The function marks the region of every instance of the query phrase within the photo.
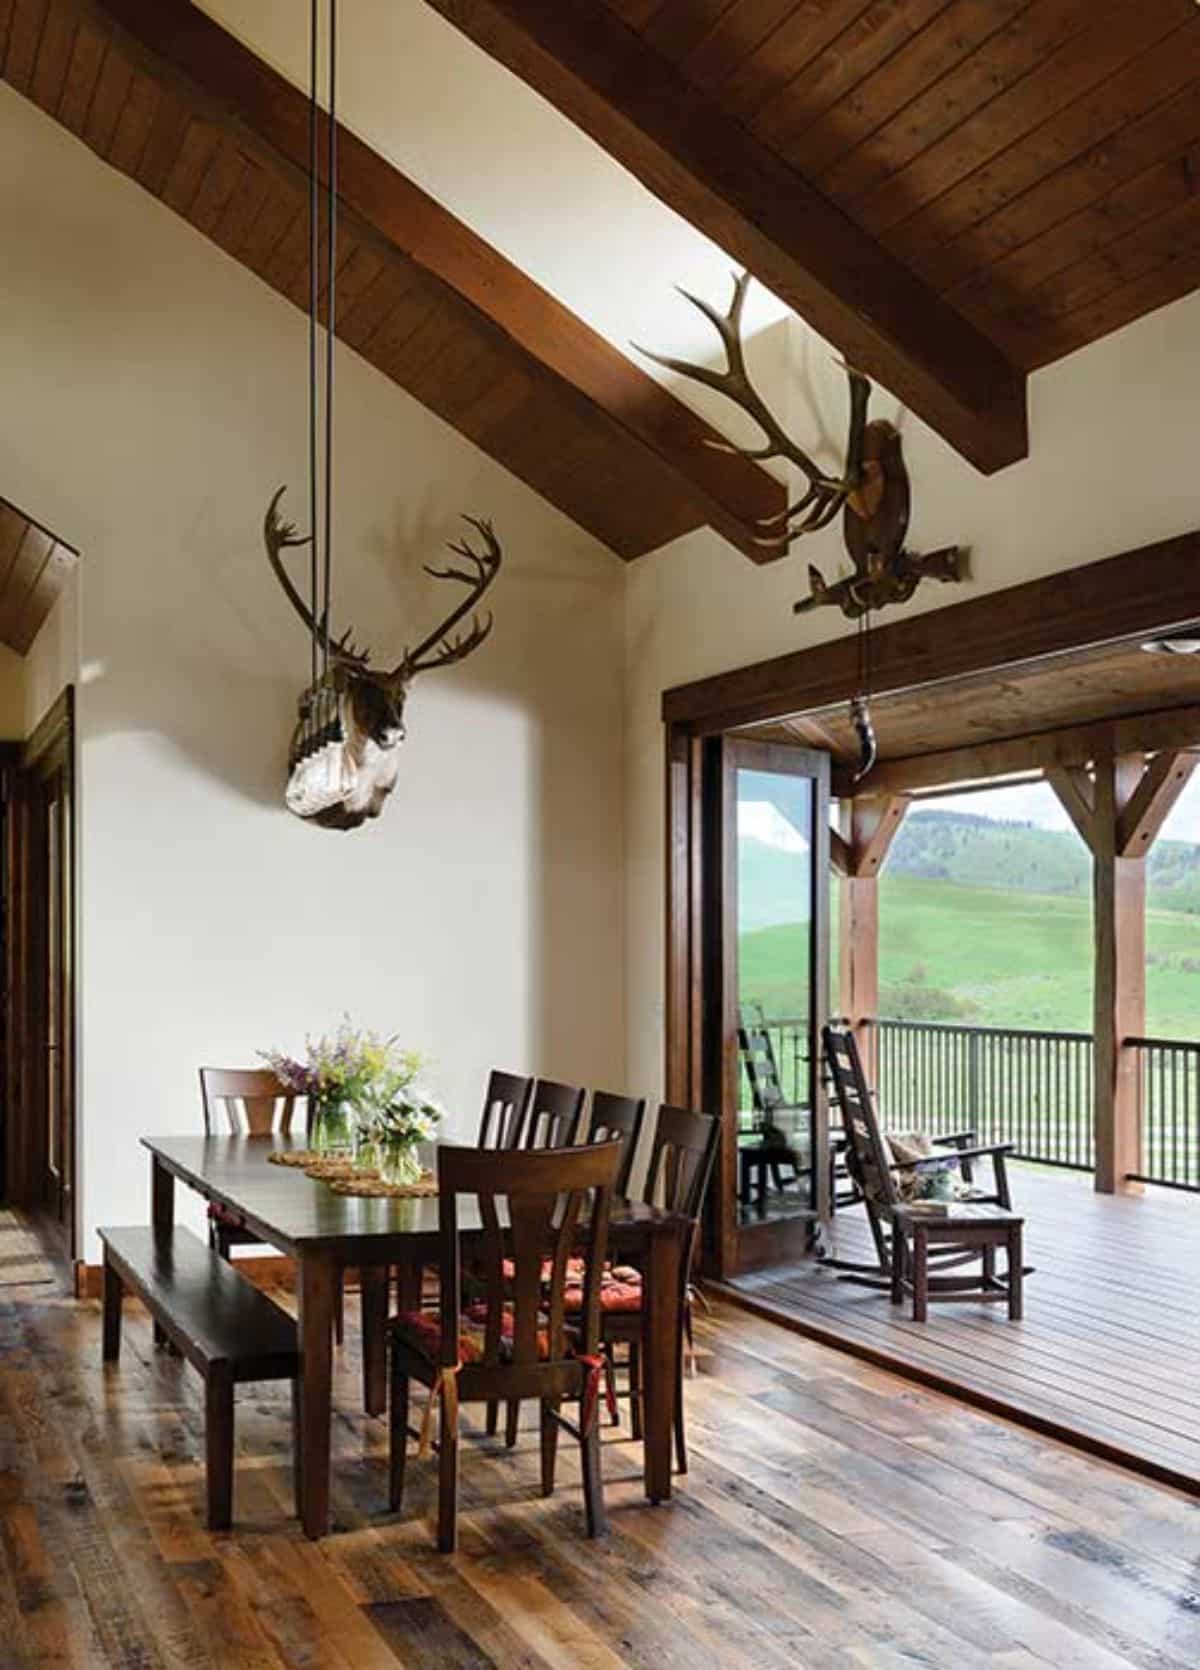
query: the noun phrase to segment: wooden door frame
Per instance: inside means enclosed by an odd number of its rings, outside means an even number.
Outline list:
[[[1153,639],[1196,626],[1200,619],[1200,529],[925,613],[902,618],[872,634],[872,677],[875,694],[924,689],[975,674],[997,673],[1020,664],[1139,638]],[[670,1101],[701,1107],[720,1105],[702,1067],[705,1003],[703,994],[705,911],[700,879],[705,872],[705,841],[712,838],[697,817],[706,748],[728,731],[799,715],[850,700],[860,680],[859,647],[852,631],[811,647],[667,690],[662,697],[666,760],[666,881],[665,1080]],[[994,769],[1010,773],[1022,765],[1095,759],[1097,750],[1120,753],[1192,745],[1200,736],[1200,708],[1164,710],[987,745]],[[952,778],[963,750],[884,765],[870,776],[871,792],[897,792]],[[720,1253],[710,1234],[705,1246],[710,1262]],[[975,758],[975,773],[991,769]]]
[[[41,1133],[34,1128],[46,1095],[44,995],[35,976],[44,969],[44,952],[34,937],[42,933],[41,908],[48,883],[39,835],[34,821],[40,814],[45,783],[61,771],[64,833],[63,871],[65,883],[61,928],[62,1035],[59,1041],[62,1093],[70,1110],[71,1163],[62,1251],[67,1260],[75,1257],[79,1228],[80,1172],[77,1067],[77,902],[78,896],[75,773],[75,688],[69,685],[41,720],[24,746],[10,780],[5,911],[7,920],[7,990],[5,1082],[7,1200],[46,1216],[41,1193]]]

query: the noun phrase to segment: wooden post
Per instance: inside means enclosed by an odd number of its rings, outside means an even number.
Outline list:
[[[877,1065],[876,1032],[872,1025],[879,1008],[878,953],[879,928],[878,879],[889,848],[904,819],[909,803],[905,796],[866,796],[841,803],[841,839],[834,843],[842,871],[839,960],[839,1006],[856,1040],[868,1082],[875,1086]]]
[[[1145,922],[1146,868],[1144,856],[1122,856],[1119,835],[1121,819],[1145,772],[1142,756],[1110,756],[1096,760],[1093,832],[1094,963],[1095,1187],[1100,1193],[1124,1192],[1139,1187],[1128,1183],[1128,1176],[1141,1170],[1142,1134],[1137,1051],[1125,1046],[1125,1039],[1145,1034]]]

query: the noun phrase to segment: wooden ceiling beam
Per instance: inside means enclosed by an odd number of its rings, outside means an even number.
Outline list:
[[[340,127],[339,187],[343,215],[337,333],[372,363],[623,557],[631,558],[708,523],[748,555],[760,558],[756,523],[784,508],[786,489],[758,464],[711,449],[717,431],[353,134]],[[0,40],[0,73],[120,170],[132,176],[296,304],[306,304],[304,207],[309,150],[307,96],[188,0],[0,0],[14,14],[7,59]]]
[[[946,682],[1096,646],[1159,636],[1195,623],[1200,616],[1200,529],[1076,568],[1069,568],[940,609],[905,616],[872,632],[872,690],[877,697]],[[668,690],[662,700],[662,717],[699,735],[816,712],[850,700],[861,680],[860,649],[853,631],[824,643]]]
[[[1103,721],[882,762],[856,784],[852,765],[834,766],[832,793],[843,800],[859,794],[911,794],[985,783],[990,780],[1022,778],[1027,781],[1030,771],[1044,774],[1081,768],[1114,749],[1121,755],[1174,753],[1200,747],[1200,706],[1188,705],[1125,716],[1114,721]]]
[[[699,90],[599,0],[427,0],[435,9],[567,115],[667,204],[739,261],[844,355],[913,409],[976,467],[989,473],[1027,456],[1026,377],[996,346],[774,152]]]

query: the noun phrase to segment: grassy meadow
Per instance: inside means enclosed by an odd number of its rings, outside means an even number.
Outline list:
[[[1020,1027],[1087,1031],[1091,1030],[1091,901],[1082,893],[1041,893],[961,884],[943,879],[885,873],[880,882],[880,952],[881,1012],[892,1016]],[[1200,1039],[1200,917],[1185,911],[1156,907],[1152,885],[1147,922],[1147,1031],[1149,1036]],[[803,1013],[807,925],[783,924],[743,933],[740,944],[742,1002],[761,1002],[768,1015]]]

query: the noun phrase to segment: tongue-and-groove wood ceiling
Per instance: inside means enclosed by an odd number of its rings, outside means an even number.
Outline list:
[[[757,561],[756,522],[783,509],[784,489],[758,465],[705,447],[714,430],[355,136],[341,130],[337,329],[341,339],[620,555],[629,559],[709,523]],[[308,305],[307,102],[303,94],[186,0],[0,0],[0,72],[9,83],[299,307]]]
[[[1025,453],[1023,375],[1200,286],[1200,13],[1194,0],[570,0],[427,0],[432,6],[571,116],[654,190],[743,261],[835,345],[904,399],[982,470],[999,468]]]

